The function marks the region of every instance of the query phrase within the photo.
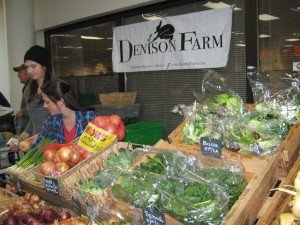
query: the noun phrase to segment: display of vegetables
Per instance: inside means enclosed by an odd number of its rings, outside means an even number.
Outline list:
[[[83,149],[75,144],[54,144],[50,145],[45,147],[47,148],[43,148],[44,152],[44,157],[45,161],[39,166],[39,171],[42,175],[47,176],[60,176],[65,173],[71,168],[76,165],[83,160],[84,160],[94,154],[94,153],[91,152]]]
[[[47,225],[51,224],[56,225],[86,225],[87,223],[82,219],[78,217],[72,217],[72,215],[68,212],[64,212],[60,213],[56,210],[52,208],[46,207],[36,211],[32,211],[18,215],[13,214],[15,213],[9,212],[7,217],[2,224],[7,225],[20,225],[18,224],[27,225]]]
[[[105,161],[105,169],[97,172],[94,178],[87,180],[82,179],[81,184],[78,188],[82,190],[82,199],[86,197],[83,193],[88,192],[98,195],[107,188],[111,188],[115,198],[119,198],[127,201],[137,207],[149,207],[158,209],[166,212],[186,224],[194,223],[213,224],[219,224],[222,219],[230,208],[238,198],[246,186],[246,182],[241,173],[232,170],[226,166],[213,169],[209,167],[198,165],[198,160],[193,159],[177,151],[159,151],[149,152],[144,149],[120,149],[118,153],[111,153]]]
[[[50,143],[53,143],[53,141],[49,139],[43,139],[33,148],[26,154],[24,156],[21,160],[14,165],[10,167],[9,168],[8,170],[14,173],[19,173],[25,170],[26,169],[33,167],[41,163],[44,159],[43,152],[39,151],[39,149],[40,147]]]
[[[111,115],[109,116],[99,116],[97,117],[93,120],[91,122],[98,127],[112,134],[117,136],[117,140],[120,141],[124,139],[125,135],[125,128],[124,124],[119,115]]]

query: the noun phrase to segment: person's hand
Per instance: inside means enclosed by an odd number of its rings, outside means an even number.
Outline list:
[[[22,116],[24,114],[20,111],[18,111],[15,115],[15,120],[16,120]]]
[[[34,135],[26,139],[25,140],[30,142],[31,144],[35,143],[36,139],[37,141],[38,134]]]

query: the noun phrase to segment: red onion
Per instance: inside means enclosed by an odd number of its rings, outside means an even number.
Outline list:
[[[48,208],[50,209],[46,209],[42,217],[42,220],[47,223],[53,223],[57,218],[58,220],[58,214],[54,209]]]
[[[60,214],[58,218],[58,221],[63,221],[68,219],[71,218],[71,214],[68,212],[64,212]]]
[[[18,220],[16,216],[10,214],[6,220],[4,221],[3,225],[18,225]]]

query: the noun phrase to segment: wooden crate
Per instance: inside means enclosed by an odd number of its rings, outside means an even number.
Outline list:
[[[71,196],[68,190],[63,183],[63,179],[64,180],[70,176],[75,172],[81,167],[85,164],[88,163],[99,156],[103,152],[104,152],[116,143],[116,141],[113,141],[113,142],[99,152],[92,155],[86,159],[80,162],[74,166],[65,173],[60,176],[45,176],[40,173],[39,169],[39,165],[34,167],[30,169],[29,176],[32,172],[34,174],[39,183],[36,183],[36,186],[40,186],[41,183],[43,189],[45,186],[45,178],[47,178],[56,179],[58,182],[59,192],[59,196],[61,196],[65,198],[67,198],[71,197]],[[33,183],[31,182],[31,184],[35,184]],[[27,181],[25,180],[24,180],[25,182]]]
[[[279,217],[281,213],[284,213],[291,212],[289,208],[288,204],[292,197],[292,196],[286,193],[277,191],[272,195],[267,198],[260,210],[257,216],[258,221],[257,221],[256,225],[279,225]],[[293,182],[297,174],[300,170],[300,157],[299,157],[290,171],[286,177],[279,177],[277,178],[279,186],[279,187],[286,188],[285,185],[293,185]]]
[[[282,176],[286,176],[291,169],[299,155],[300,141],[300,134],[299,136],[300,128],[300,119],[298,119],[294,126],[290,129],[288,134],[279,147],[276,154],[278,154],[280,163],[278,164]],[[243,154],[238,152],[233,152],[223,148],[222,153],[223,155],[230,158],[235,158],[241,160],[245,167],[248,167],[247,163],[248,164],[254,165],[254,170],[262,164],[266,157]],[[185,125],[185,122],[183,122],[173,131],[172,131],[168,137],[169,142],[171,143],[183,145],[186,148],[194,149],[196,151],[200,151],[200,145],[190,145],[182,143],[181,137],[183,129]]]
[[[255,158],[251,163],[251,159],[247,159],[247,163],[244,164],[245,168],[245,176],[248,181],[248,184],[236,203],[233,206],[227,215],[223,220],[222,224],[227,225],[249,225],[255,223],[257,214],[267,198],[270,190],[276,184],[279,174],[279,170],[278,166],[279,162],[279,155],[274,155],[266,159],[259,161],[259,166],[255,166],[256,164]],[[180,150],[192,154],[199,152],[199,149],[187,145],[181,144],[170,144],[165,141],[161,140],[154,146],[159,148],[173,150]]]

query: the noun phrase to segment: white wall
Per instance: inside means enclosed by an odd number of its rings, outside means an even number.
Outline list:
[[[0,90],[7,99],[10,100],[9,85],[9,78],[8,59],[7,42],[6,23],[5,6],[5,2],[4,0],[0,0],[0,50],[1,48],[0,55],[0,65],[1,71],[0,78]]]
[[[25,53],[31,46],[35,44],[34,16],[33,15],[33,4],[32,0],[6,0],[6,7],[5,7],[7,23],[7,32],[8,66],[8,71],[10,82],[10,97],[11,103],[14,109],[18,111],[21,102],[22,94],[21,92],[23,85],[21,85],[17,76],[16,77],[17,73],[12,70],[12,66],[17,66],[24,62],[23,59]]]
[[[35,30],[42,30],[64,24],[101,15],[101,16],[134,8],[163,1],[164,0],[99,0],[34,0],[35,6]]]
[[[159,2],[166,0],[77,0],[0,0],[0,61],[1,75],[0,90],[8,99],[11,103],[14,109],[18,111],[22,96],[21,91],[22,87],[12,67],[20,65],[23,61],[24,54],[32,45],[36,44],[44,46],[44,30],[51,28],[84,20],[89,18],[101,16]]]

